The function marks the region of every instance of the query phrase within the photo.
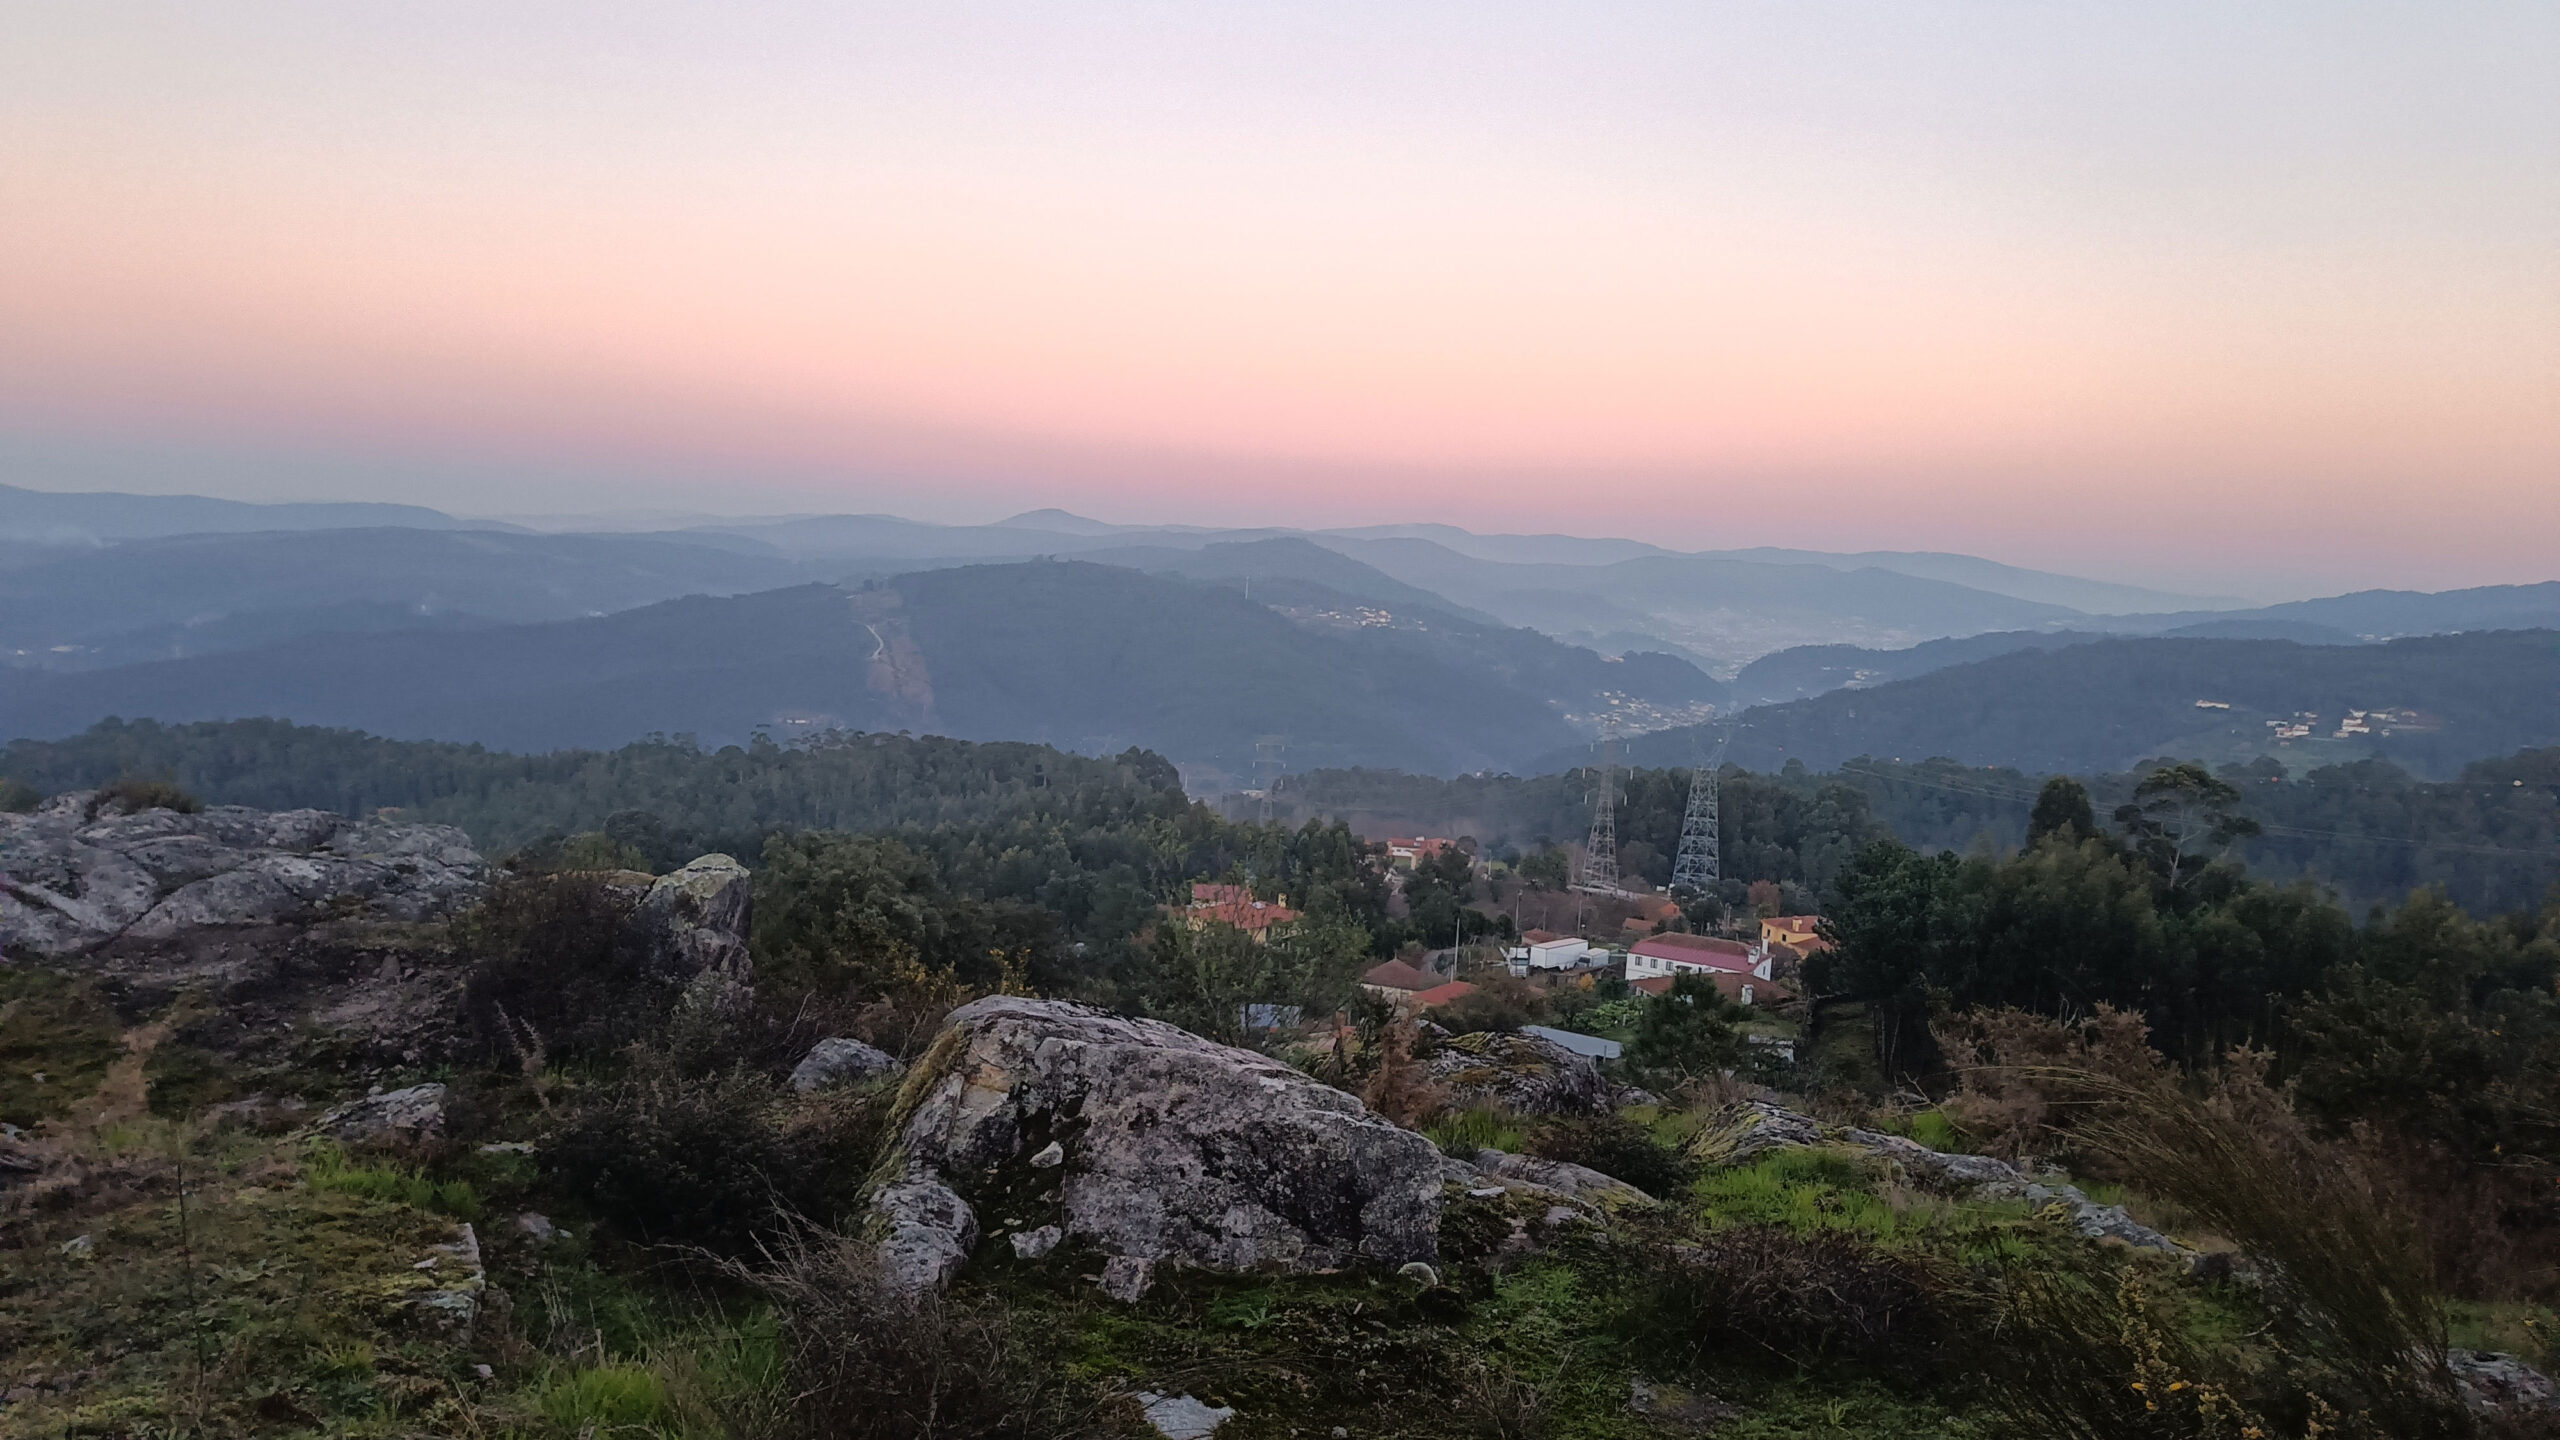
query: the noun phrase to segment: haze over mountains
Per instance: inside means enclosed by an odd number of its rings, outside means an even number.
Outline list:
[[[179,720],[262,714],[515,748],[617,744],[650,732],[692,732],[713,743],[832,725],[1046,741],[1084,751],[1153,747],[1213,786],[1247,774],[1259,739],[1283,737],[1290,765],[1384,765],[1443,773],[1572,763],[1608,720],[1656,759],[1685,763],[1705,732],[1681,728],[1757,706],[1731,743],[1750,764],[1928,753],[2033,768],[2117,764],[2176,745],[2264,754],[2272,727],[2310,711],[2325,729],[2283,747],[2332,759],[2389,751],[2426,770],[2560,736],[2560,677],[2545,672],[2560,619],[2560,582],[2429,594],[2377,591],[2254,608],[1943,554],[1759,549],[1685,554],[1625,539],[1477,534],[1438,524],[1311,532],[1115,526],[1049,510],[977,527],[853,515],[691,521],[671,529],[533,531],[398,505],[252,505],[187,496],[67,495],[0,487],[0,732],[58,736],[111,714]],[[2412,714],[2393,734],[2330,735],[2351,708]],[[2378,639],[2498,630],[2541,634],[2384,645]]]

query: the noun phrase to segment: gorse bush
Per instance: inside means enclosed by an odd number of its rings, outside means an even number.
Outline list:
[[[1542,1123],[1529,1138],[1529,1153],[1540,1158],[1580,1165],[1607,1174],[1657,1198],[1668,1198],[1683,1189],[1695,1175],[1695,1165],[1677,1152],[1656,1141],[1647,1130],[1614,1113],[1582,1117],[1562,1117]]]
[[[494,1059],[531,1054],[556,1058],[602,1058],[661,1029],[681,988],[681,978],[657,962],[651,935],[635,912],[640,896],[590,873],[502,875],[484,904],[454,922],[454,946],[470,963],[463,994],[464,1018],[484,1056]]]
[[[782,1392],[790,1397],[788,1417],[775,1440],[1060,1440],[1140,1434],[1133,1406],[1071,1376],[990,1298],[932,1291],[901,1296],[884,1283],[870,1246],[835,1235],[804,1228],[776,1241],[770,1262],[759,1268],[733,1267],[733,1273],[761,1290],[773,1302],[782,1338]]]
[[[576,1108],[541,1154],[545,1181],[630,1240],[692,1246],[723,1255],[744,1254],[801,1220],[829,1223],[850,1204],[879,1137],[881,1115],[877,1098],[845,1090],[797,1097],[762,1075],[734,1072],[698,1078],[683,1076],[662,1055],[635,1052],[627,1076],[599,1089]]]
[[[165,809],[186,814],[198,813],[204,808],[201,801],[169,780],[123,777],[99,787],[90,804],[92,816],[115,810],[135,814],[154,809]]]
[[[1649,1337],[1685,1349],[1685,1361],[1738,1348],[1802,1363],[1829,1355],[1880,1361],[1913,1354],[1940,1340],[1973,1303],[1956,1275],[1924,1257],[1881,1249],[1856,1234],[1830,1229],[1803,1231],[1751,1223],[1708,1230],[1687,1243],[1663,1246],[1650,1256],[1642,1302],[1632,1314]]]
[[[2447,1319],[2419,1229],[2378,1194],[2347,1152],[2315,1138],[2264,1078],[2264,1056],[2236,1051],[2204,1093],[2194,1093],[2171,1077],[2025,1066],[2002,1072],[2003,1083],[2060,1097],[2078,1111],[2072,1141],[2238,1246],[2265,1273],[2263,1332],[2285,1355],[2283,1385],[2251,1402],[2286,1425],[2415,1440],[2469,1434],[2469,1424],[2447,1365]],[[2136,1324],[2132,1300],[2091,1310],[2100,1285],[2084,1283],[2081,1296],[2019,1288],[2037,1323],[2057,1337]],[[2089,1434],[2136,1433],[2092,1427]],[[2217,1381],[2238,1395],[2239,1381]]]

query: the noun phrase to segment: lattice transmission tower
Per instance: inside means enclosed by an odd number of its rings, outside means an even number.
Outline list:
[[[1275,793],[1284,770],[1285,736],[1267,735],[1257,738],[1254,765],[1255,793],[1258,798],[1258,820],[1267,826],[1274,820]]]
[[[1614,816],[1614,718],[1604,726],[1601,747],[1601,762],[1580,888],[1588,892],[1614,894],[1620,891]]]
[[[1718,777],[1725,748],[1733,736],[1729,724],[1712,752],[1695,765],[1672,877],[1672,890],[1704,894],[1717,888],[1721,878]]]
[[[1720,882],[1720,825],[1716,765],[1703,763],[1694,769],[1672,876],[1672,890],[1704,894],[1715,890]]]

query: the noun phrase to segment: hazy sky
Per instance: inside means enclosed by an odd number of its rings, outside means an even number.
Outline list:
[[[1421,519],[1717,544],[1964,549],[2025,563],[2247,590],[2560,578],[2560,5],[2284,3],[1583,3],[745,4],[21,0],[0,9],[0,480],[52,488],[190,489],[250,498],[403,498],[477,514],[656,505],[715,511],[878,510],[960,521],[1051,503],[1118,520],[1319,524]]]

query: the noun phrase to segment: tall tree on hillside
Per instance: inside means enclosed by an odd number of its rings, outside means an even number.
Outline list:
[[[2090,793],[2080,781],[2068,776],[2054,776],[2047,780],[2039,794],[2029,821],[2028,844],[2032,846],[2050,836],[2059,836],[2071,844],[2099,834]]]
[[[2198,764],[2184,762],[2160,767],[2136,785],[2131,802],[2117,809],[2114,819],[2124,829],[2136,852],[2150,859],[2173,891],[2228,852],[2233,843],[2260,832],[2259,823],[2238,813],[2239,791]]]

